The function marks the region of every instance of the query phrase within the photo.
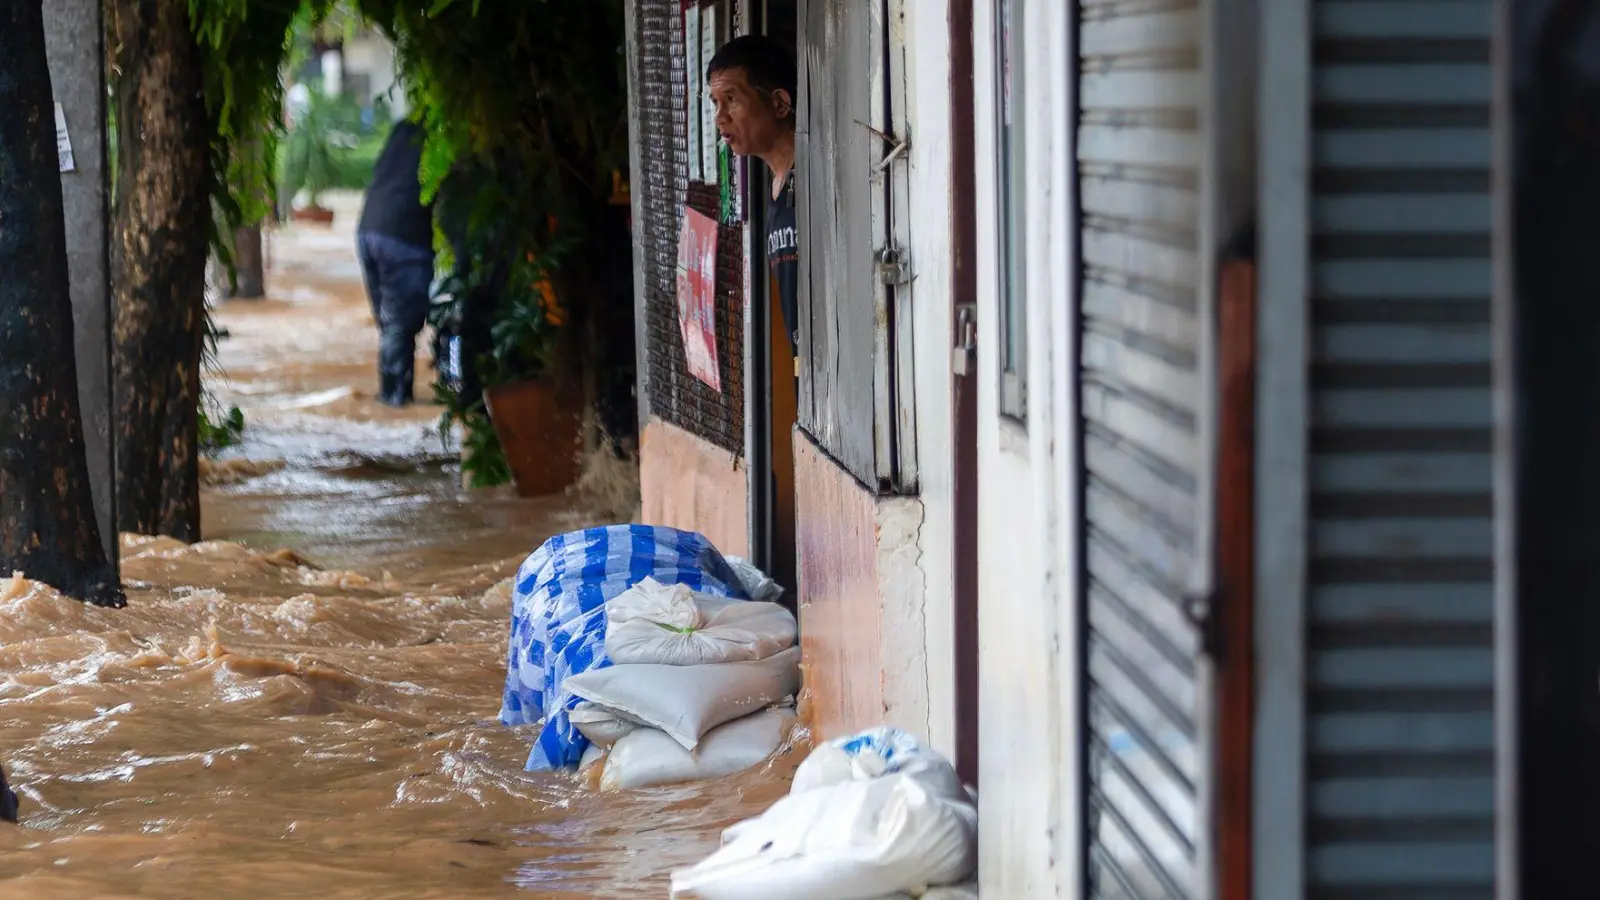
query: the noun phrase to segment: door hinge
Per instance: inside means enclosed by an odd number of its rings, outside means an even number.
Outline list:
[[[953,375],[962,377],[976,374],[976,345],[975,304],[965,303],[958,306],[951,366]]]
[[[893,246],[882,249],[877,253],[876,266],[880,283],[890,286],[901,286],[909,283],[911,279],[908,254]]]

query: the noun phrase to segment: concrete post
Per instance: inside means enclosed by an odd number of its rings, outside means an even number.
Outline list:
[[[47,51],[54,95],[63,110],[74,168],[61,174],[80,399],[94,507],[109,559],[115,567],[119,558],[115,508],[115,460],[111,351],[112,318],[109,261],[110,182],[107,155],[106,126],[107,85],[104,72],[103,32],[100,0],[44,0]]]

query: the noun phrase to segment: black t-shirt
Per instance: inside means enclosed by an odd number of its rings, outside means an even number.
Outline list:
[[[421,203],[419,171],[425,136],[420,126],[407,120],[396,124],[375,164],[373,178],[366,195],[358,230],[383,235],[413,246],[428,249],[434,244],[432,211]]]
[[[798,356],[798,329],[797,288],[799,264],[795,199],[794,174],[792,170],[786,177],[779,197],[768,204],[766,216],[767,257],[770,289],[778,300],[783,315],[785,330],[790,335],[792,355]]]

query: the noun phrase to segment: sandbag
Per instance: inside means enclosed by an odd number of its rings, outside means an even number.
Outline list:
[[[961,885],[931,888],[921,894],[914,894],[901,892],[881,898],[881,900],[979,900],[980,895],[977,881],[975,879]]]
[[[771,709],[749,715],[712,729],[703,737],[697,750],[691,753],[663,732],[653,728],[640,728],[624,736],[613,746],[600,782],[601,789],[606,791],[631,790],[691,781],[711,780],[736,774],[765,762],[787,739],[795,720],[792,710]]]
[[[583,753],[578,768],[580,773],[586,772],[595,765],[605,762],[608,754],[607,748],[592,743]]]
[[[605,603],[649,577],[662,584],[683,584],[698,593],[746,600],[740,578],[709,541],[700,535],[659,526],[615,525],[585,529],[550,538],[520,566],[514,585],[506,676],[500,720],[506,726],[544,724],[526,765],[530,772],[577,765],[588,742],[568,719],[568,710],[578,702],[562,689],[569,676],[610,665],[604,651]]]
[[[694,750],[709,729],[769,706],[797,693],[800,686],[800,648],[791,648],[763,661],[695,666],[644,665],[616,665],[570,677],[564,686],[574,697],[620,712],[621,718],[635,720],[665,732],[686,749]]]
[[[941,755],[925,746],[912,735],[895,728],[880,727],[828,742],[816,748],[797,769],[791,787],[791,793],[800,793],[851,781],[865,781],[891,774],[905,773],[916,777],[932,791],[951,800],[969,800],[967,792],[953,766]]]
[[[849,781],[783,797],[762,816],[737,828],[736,836],[700,864],[672,874],[672,895],[707,900],[872,900],[901,893],[916,894],[933,885],[956,884],[969,878],[976,869],[977,810],[969,803],[944,796],[911,774],[897,773],[865,781]]]
[[[922,900],[979,900],[980,895],[977,881],[975,879],[960,885],[934,888],[921,895]]]
[[[773,603],[739,601],[698,593],[681,584],[667,586],[649,578],[606,603],[607,629],[605,639],[606,656],[615,664],[651,664],[687,666],[763,660],[793,646],[797,637],[797,623],[791,612]]]
[[[639,723],[621,717],[616,711],[588,702],[581,702],[569,712],[569,719],[579,732],[594,745],[608,749],[624,736],[641,727]]]

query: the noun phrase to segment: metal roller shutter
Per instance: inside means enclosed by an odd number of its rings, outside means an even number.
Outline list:
[[[1312,364],[1308,645],[1307,896],[1329,900],[1487,900],[1494,895],[1494,837],[1490,260],[1490,39],[1493,17],[1489,0],[1316,0],[1313,5]]]
[[[1201,23],[1198,3],[1181,0],[1080,0],[1078,157],[1082,219],[1082,407],[1085,435],[1087,553],[1086,750],[1089,897],[1102,898],[1204,898],[1201,784],[1206,757],[1197,682],[1201,644],[1184,610],[1184,593],[1195,567],[1203,462],[1199,365],[1205,272],[1198,248],[1203,211],[1201,181],[1203,165]]]

